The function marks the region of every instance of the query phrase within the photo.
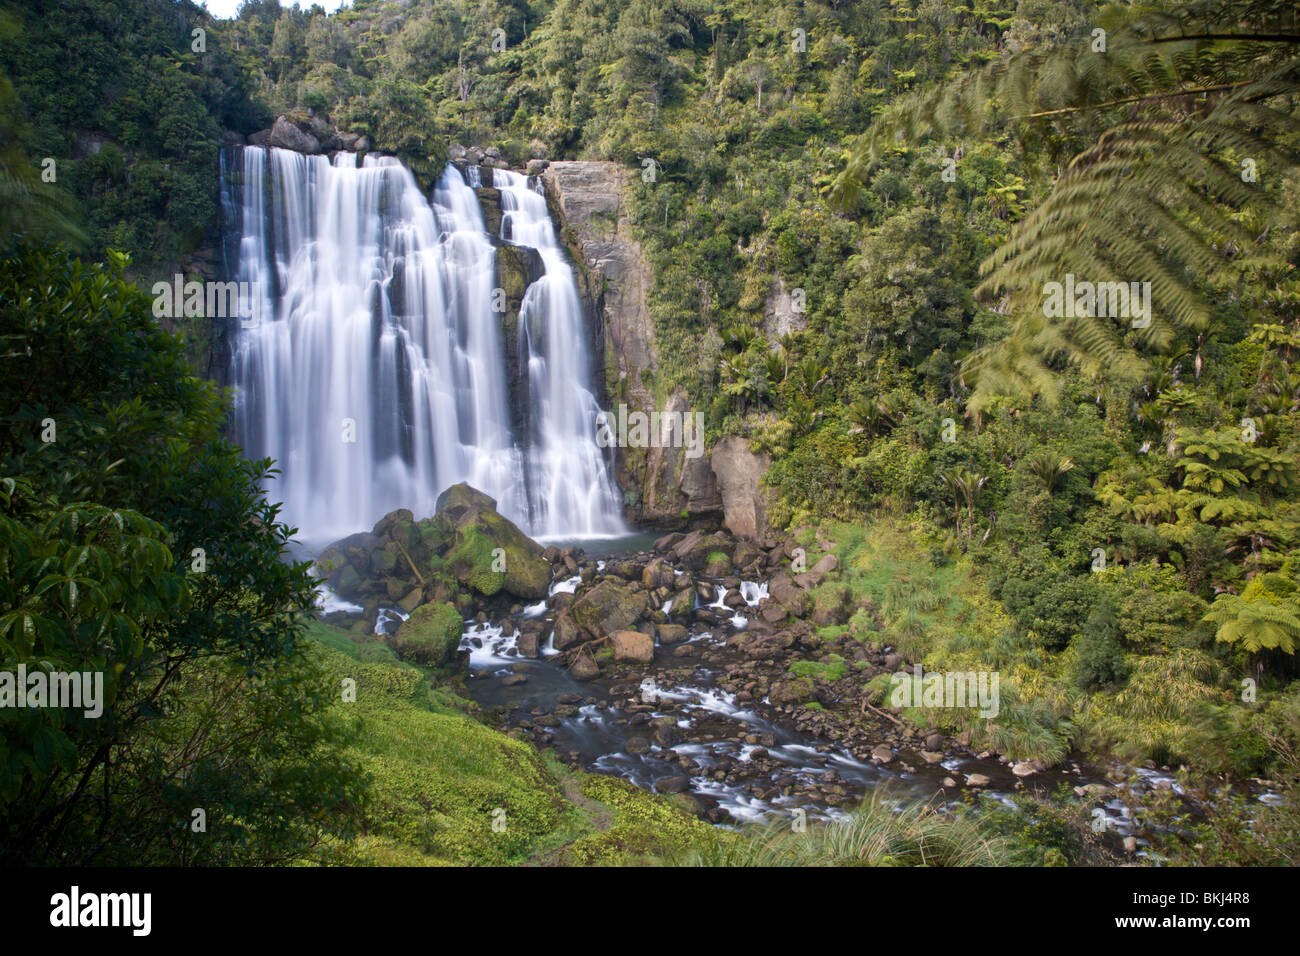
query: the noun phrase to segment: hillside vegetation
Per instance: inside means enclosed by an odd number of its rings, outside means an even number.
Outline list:
[[[221,437],[226,407],[214,389],[189,375],[177,340],[156,330],[129,280],[216,259],[222,133],[253,133],[282,113],[323,116],[429,175],[455,144],[493,146],[517,169],[533,157],[609,159],[637,171],[627,200],[650,264],[660,400],[679,388],[706,415],[710,439],[739,434],[774,460],[765,482],[775,525],[837,541],[846,584],[881,609],[885,641],[931,669],[1000,669],[1007,677],[1005,715],[986,731],[997,749],[1052,764],[1072,750],[1270,784],[1286,798],[1254,828],[1232,829],[1244,806],[1227,802],[1208,835],[1166,849],[1202,862],[1294,860],[1295,754],[1300,746],[1300,230],[1300,27],[1292,4],[1264,0],[1106,5],[1078,0],[549,0],[361,0],[333,15],[247,0],[233,21],[215,21],[188,1],[70,0],[0,6],[0,183],[8,197],[0,336],[7,365],[0,422],[3,659],[116,660],[121,721],[102,728],[6,724],[0,781],[8,813],[52,821],[36,858],[58,862],[97,856],[144,805],[175,819],[234,788],[200,761],[177,790],[163,783],[217,716],[207,707],[226,682],[269,681],[238,719],[273,722],[278,734],[231,743],[244,777],[288,787],[246,822],[259,837],[183,856],[160,825],[136,837],[163,858],[240,863],[340,854],[360,862],[608,862],[633,856],[739,862],[745,855],[674,809],[603,780],[575,780],[524,745],[480,726],[411,667],[359,658],[356,646],[313,625],[327,652],[301,638],[309,585],[304,568],[278,562],[289,535],[255,488],[270,463],[245,464]],[[1144,319],[1044,314],[1046,287],[1068,275],[1097,282],[1151,282],[1151,313]],[[939,840],[953,862],[997,857],[1007,834],[958,831]],[[186,572],[194,543],[220,540],[231,569],[201,580]],[[359,675],[358,711],[343,711],[324,695],[344,670]],[[273,812],[281,799],[317,814],[289,827]],[[95,267],[50,251],[47,240],[79,246]],[[36,437],[47,414],[65,430],[54,447]],[[505,838],[489,827],[498,806],[512,822]],[[924,816],[908,822],[917,841],[933,838]],[[44,157],[56,159],[57,182],[40,180]],[[119,761],[150,784],[127,785]]]

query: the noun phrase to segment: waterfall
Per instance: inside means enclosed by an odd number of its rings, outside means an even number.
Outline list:
[[[463,480],[497,499],[500,511],[535,537],[594,537],[625,532],[609,462],[595,441],[598,407],[591,385],[590,354],[577,287],[559,246],[543,198],[519,175],[494,170],[503,198],[503,240],[537,249],[545,272],[525,293],[519,324],[520,373],[526,375],[524,426],[512,428],[501,314],[493,308],[497,256],[474,191],[454,167],[447,167],[427,202],[409,171],[393,158],[338,153],[333,159],[250,145],[230,154],[238,173],[223,175],[223,204],[231,234],[239,236],[233,275],[260,292],[260,321],[236,332],[229,374],[236,393],[234,434],[250,458],[274,457],[281,474],[267,490],[304,541],[323,543],[372,526],[385,513],[405,506],[421,517],[432,513],[440,491]]]

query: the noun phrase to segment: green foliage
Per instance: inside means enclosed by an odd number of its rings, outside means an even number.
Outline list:
[[[0,31],[0,73],[10,77],[26,120],[11,127],[4,86],[0,86],[0,140],[13,141],[34,161],[53,160],[58,182],[32,195],[84,228],[90,252],[101,257],[111,248],[131,252],[140,271],[153,274],[178,272],[181,258],[218,238],[217,153],[223,128],[252,131],[268,120],[249,100],[247,74],[218,38],[219,30],[206,11],[187,0],[179,4],[158,0],[74,0],[61,4],[54,17],[39,4],[13,4],[10,23],[17,28]],[[207,30],[207,51],[200,54],[192,49],[194,27]],[[8,206],[16,215],[31,204]],[[11,182],[28,182],[26,172]]]
[[[928,804],[898,801],[876,790],[844,820],[812,825],[803,833],[792,832],[788,824],[753,825],[741,831],[738,839],[718,842],[711,848],[696,849],[679,860],[684,865],[723,866],[987,866],[1006,864],[1012,848],[1003,838],[984,832],[976,822],[961,816],[940,813]]]
[[[327,833],[346,833],[357,784],[335,749],[340,729],[326,714],[324,693],[299,649],[300,612],[313,598],[306,566],[281,560],[292,529],[280,524],[260,488],[270,463],[249,463],[220,434],[227,410],[219,392],[190,374],[179,340],[156,328],[148,297],[124,280],[125,256],[106,266],[88,266],[61,253],[28,247],[0,262],[0,338],[6,363],[23,374],[5,376],[0,391],[0,516],[5,528],[0,574],[0,665],[102,674],[105,692],[104,715],[90,719],[56,709],[3,710],[0,720],[0,810],[6,831],[5,858],[14,862],[270,862],[300,855]],[[192,807],[205,808],[211,825],[205,837],[188,830]]]
[[[1225,594],[1218,596],[1204,619],[1218,625],[1216,639],[1222,643],[1238,644],[1251,654],[1266,650],[1279,650],[1289,655],[1295,654],[1297,641],[1300,637],[1300,609],[1296,598],[1297,586],[1295,581],[1284,574],[1272,573],[1255,576],[1240,595]]]
[[[1107,30],[1104,55],[1082,42],[1034,47],[926,93],[898,101],[873,127],[837,185],[841,205],[853,202],[873,160],[901,140],[915,145],[927,137],[961,137],[1018,122],[1028,127],[1021,139],[1056,137],[1056,146],[1090,143],[1069,162],[1046,197],[982,265],[984,293],[1011,295],[1017,320],[1012,339],[966,364],[982,376],[973,404],[986,405],[1003,389],[1056,394],[1047,363],[1060,354],[1081,365],[1086,373],[1136,381],[1142,366],[1132,346],[1167,347],[1181,329],[1205,329],[1211,310],[1188,277],[1246,276],[1270,256],[1254,242],[1262,223],[1280,224],[1289,218],[1276,190],[1254,188],[1240,163],[1266,161],[1283,173],[1300,165],[1290,134],[1298,128],[1287,99],[1296,92],[1300,69],[1291,44],[1241,39],[1243,21],[1259,34],[1272,35],[1294,29],[1290,3],[1200,2],[1161,8],[1111,6],[1102,19]],[[1135,336],[1125,324],[1103,314],[1048,322],[1040,305],[1046,282],[1061,281],[1069,272],[1096,282],[1128,282],[1138,275],[1153,285],[1153,315]],[[1066,120],[1079,121],[1062,137],[1057,125]]]

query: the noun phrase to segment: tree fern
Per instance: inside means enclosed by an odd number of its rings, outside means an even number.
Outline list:
[[[1064,357],[1092,375],[1137,381],[1143,370],[1142,350],[1162,350],[1183,330],[1204,328],[1210,315],[1197,284],[1224,280],[1270,263],[1257,238],[1284,215],[1266,188],[1242,175],[1241,160],[1248,160],[1273,183],[1300,164],[1287,135],[1300,129],[1287,99],[1300,91],[1300,28],[1293,3],[1273,1],[1192,2],[1165,11],[1111,5],[1098,18],[1107,33],[1105,52],[1095,52],[1088,38],[1047,50],[1028,51],[897,104],[868,130],[837,183],[832,197],[846,205],[876,158],[899,142],[976,135],[1013,124],[1022,143],[1066,141],[1096,131],[1097,141],[1070,160],[1045,198],[983,264],[979,294],[1017,317],[1010,338],[971,355],[963,368],[976,382],[975,409],[1002,393],[1054,395],[1054,377],[1046,372],[1050,361]],[[1044,283],[1062,281],[1068,272],[1092,282],[1151,282],[1152,315],[1135,326],[1125,317],[1047,318],[1040,307]]]

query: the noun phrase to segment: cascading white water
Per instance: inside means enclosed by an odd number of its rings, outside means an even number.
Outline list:
[[[573,346],[585,340],[581,305],[572,272],[560,248],[544,196],[530,185],[529,178],[511,171],[493,170],[493,185],[500,190],[502,212],[501,239],[538,250],[546,272],[528,288],[521,307],[519,329],[521,358],[526,357],[532,432],[528,455],[530,513],[546,527],[553,516],[569,515],[585,527],[621,527],[618,503],[604,458],[591,435],[600,410],[591,388],[589,350]]]
[[[595,437],[596,403],[590,386],[588,348],[573,276],[558,249],[542,197],[510,178],[503,195],[528,194],[510,215],[513,242],[537,246],[546,273],[526,292],[519,333],[526,336],[530,435],[512,434],[499,312],[494,312],[495,255],[475,193],[452,166],[439,178],[430,206],[409,171],[393,158],[337,154],[334,160],[263,147],[244,147],[240,164],[242,182],[224,183],[223,207],[240,214],[237,277],[261,291],[260,323],[238,331],[230,370],[237,397],[235,432],[250,457],[274,457],[282,477],[268,490],[305,542],[325,542],[369,527],[386,512],[404,506],[420,517],[432,513],[439,492],[463,480],[497,499],[500,511],[536,537],[611,535],[624,532],[616,487]]]

